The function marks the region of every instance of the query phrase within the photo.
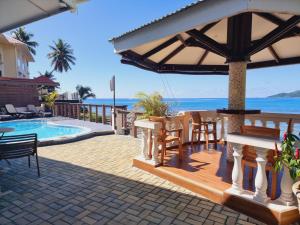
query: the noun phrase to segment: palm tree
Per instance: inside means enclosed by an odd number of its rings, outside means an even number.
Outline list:
[[[86,99],[90,97],[96,98],[94,97],[96,97],[94,93],[93,93],[91,88],[87,86],[78,85],[77,84],[76,89],[79,95],[80,99],[81,102]]]
[[[32,39],[34,35],[32,33],[26,32],[25,28],[23,27],[19,27],[21,28],[18,28],[12,32],[14,38],[26,44],[28,48],[33,55],[36,55],[36,51],[35,49],[38,45],[39,44],[35,41],[30,40]]]
[[[157,92],[152,93],[154,94],[149,94],[149,95],[143,92],[140,92],[136,94],[136,97],[140,100],[134,105],[137,107],[142,108],[144,109],[143,118],[148,118],[151,116],[167,116],[169,112],[169,106],[167,103],[163,102],[163,97]]]
[[[71,68],[70,64],[75,65],[75,61],[76,59],[73,55],[73,50],[71,47],[71,45],[65,42],[61,39],[57,39],[59,40],[56,42],[54,42],[54,46],[49,46],[52,51],[48,54],[48,58],[51,59],[52,59],[51,65],[55,67],[54,68],[52,72],[55,71],[61,72],[66,72],[69,70],[71,70]]]
[[[56,80],[55,75],[54,77],[53,71],[50,72],[46,70],[44,73],[39,72],[40,76],[45,76],[50,79],[54,81]]]

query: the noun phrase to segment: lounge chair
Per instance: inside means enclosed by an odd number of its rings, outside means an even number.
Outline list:
[[[34,115],[34,113],[33,112],[25,111],[25,110],[21,108],[18,110],[11,104],[7,104],[6,103],[5,108],[8,113],[8,114],[19,117],[24,116],[27,118],[28,117],[30,117]]]
[[[37,148],[37,134],[26,134],[26,135],[4,136],[0,139],[0,160],[6,160],[19,158],[28,157],[28,165],[30,168],[30,156],[36,156],[37,171],[39,178],[40,176],[40,172],[38,159]]]
[[[32,112],[43,117],[50,116],[52,116],[52,113],[50,112],[45,112],[44,110],[36,108],[34,105],[27,105],[27,107],[28,111]]]
[[[4,111],[7,111],[3,108],[1,108],[0,111],[0,120],[7,120],[15,118],[14,117],[10,115],[6,114],[8,113]]]

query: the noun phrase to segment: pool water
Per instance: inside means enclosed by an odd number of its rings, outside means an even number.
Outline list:
[[[84,132],[85,131],[83,128],[77,127],[68,126],[52,124],[46,121],[40,120],[31,120],[27,121],[16,121],[0,122],[0,128],[3,127],[7,127],[12,128],[16,131],[4,134],[7,136],[12,135],[19,135],[24,134],[37,133],[38,137],[39,140],[52,139],[68,136],[77,135]]]

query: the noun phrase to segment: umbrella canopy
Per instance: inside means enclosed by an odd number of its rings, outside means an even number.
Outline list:
[[[132,65],[137,67],[159,73],[204,74],[228,74],[229,67],[227,63],[243,61],[247,63],[247,69],[294,64],[300,63],[300,2],[296,0],[203,0],[187,6],[177,11],[117,37],[111,39],[116,52],[122,56],[121,63]]]
[[[69,10],[76,10],[76,4],[86,0],[0,0],[0,33],[2,33],[10,30],[27,24],[47,17],[51,16],[55,14]]]

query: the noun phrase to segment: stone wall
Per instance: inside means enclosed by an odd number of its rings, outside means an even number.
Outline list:
[[[18,107],[27,106],[28,104],[39,105],[39,101],[38,94],[37,85],[31,82],[31,80],[25,81],[18,81],[14,80],[8,81],[1,81],[0,79],[0,105],[1,107],[5,105],[6,104],[12,104],[16,107]]]

